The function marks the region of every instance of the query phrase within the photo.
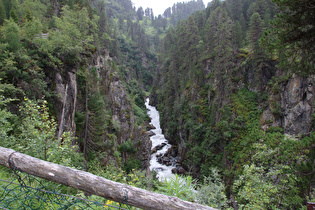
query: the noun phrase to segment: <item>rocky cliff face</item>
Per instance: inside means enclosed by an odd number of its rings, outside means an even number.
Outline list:
[[[118,127],[115,131],[117,138],[115,141],[114,146],[116,148],[128,140],[131,140],[136,150],[135,156],[142,161],[142,167],[146,169],[149,165],[151,142],[148,135],[142,127],[135,125],[135,118],[130,100],[125,88],[117,73],[112,66],[113,62],[106,52],[105,55],[97,55],[89,60],[89,68],[95,67],[100,80],[97,84],[93,84],[95,89],[98,89],[101,93],[109,106],[111,117],[110,121]],[[72,135],[76,135],[75,112],[84,112],[85,102],[84,96],[78,94],[77,70],[67,72],[62,75],[58,71],[55,75],[54,81],[56,97],[55,102],[57,113],[57,119],[59,126],[59,133],[66,131],[70,131]],[[130,156],[127,154],[121,156],[124,163]],[[112,129],[107,128],[106,133],[113,133]],[[112,157],[109,159],[116,159]]]
[[[57,113],[57,120],[59,123],[59,133],[62,133],[64,131],[68,131],[72,133],[72,135],[75,135],[76,127],[76,125],[74,119],[76,105],[77,99],[77,90],[76,71],[69,71],[66,73],[66,77],[62,77],[60,72],[55,73],[55,78],[54,80],[56,97],[55,101]]]
[[[132,105],[129,98],[127,93],[119,77],[117,72],[108,71],[106,78],[108,78],[104,82],[108,88],[106,92],[109,101],[112,114],[112,121],[118,124],[120,129],[119,130],[117,142],[121,144],[125,142],[129,139],[131,140],[136,148],[136,156],[142,160],[143,164],[143,168],[147,168],[149,165],[150,158],[151,142],[148,135],[143,127],[140,126],[136,127],[135,124],[135,117],[132,111]],[[128,154],[127,156],[123,156],[124,161],[128,158]]]
[[[263,129],[266,130],[271,126],[283,128],[285,133],[292,135],[307,134],[311,131],[312,127],[312,114],[314,114],[314,97],[315,91],[314,87],[315,77],[314,75],[307,78],[302,78],[294,74],[291,77],[284,81],[279,84],[279,92],[275,94],[272,93],[271,88],[268,90],[270,94],[269,105],[267,109],[263,113],[260,121]]]
[[[314,107],[314,81],[314,75],[310,76],[307,78],[303,78],[295,74],[289,73],[276,68],[276,61],[265,62],[268,64],[263,68],[258,68],[252,65],[242,66],[243,59],[237,59],[234,64],[237,70],[229,76],[230,78],[230,84],[232,92],[240,89],[246,87],[253,92],[266,93],[267,97],[267,104],[263,101],[259,101],[259,105],[263,112],[260,119],[261,128],[266,131],[271,127],[278,127],[283,128],[284,133],[292,135],[307,134],[311,131],[312,127],[311,123],[312,119],[312,115],[315,112]],[[214,91],[222,91],[218,89]]]

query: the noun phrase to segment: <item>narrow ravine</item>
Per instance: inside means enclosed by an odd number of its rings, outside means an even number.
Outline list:
[[[151,155],[150,166],[150,170],[153,171],[153,170],[157,172],[157,178],[161,181],[165,181],[163,180],[168,179],[174,175],[172,171],[176,166],[176,162],[175,158],[169,166],[162,164],[158,162],[158,157],[160,157],[164,155],[168,150],[171,146],[165,138],[163,134],[162,135],[162,130],[160,126],[160,122],[159,113],[155,107],[149,105],[149,99],[146,99],[146,100],[145,104],[148,111],[148,114],[151,119],[151,123],[155,128],[149,131],[153,134],[150,138],[152,142],[152,146],[151,150],[154,152]]]

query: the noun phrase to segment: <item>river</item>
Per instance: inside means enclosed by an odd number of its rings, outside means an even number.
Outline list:
[[[157,178],[161,181],[163,181],[170,178],[175,175],[172,173],[172,169],[175,168],[175,164],[168,166],[164,165],[158,162],[158,160],[157,156],[165,154],[170,147],[171,149],[171,145],[168,142],[168,141],[163,134],[160,125],[160,118],[159,113],[156,108],[150,105],[149,104],[149,99],[146,99],[145,105],[148,111],[148,114],[151,119],[151,124],[156,128],[151,130],[155,135],[151,136],[150,139],[152,143],[152,147],[151,150],[157,146],[159,145],[166,144],[161,149],[151,155],[150,166],[150,170],[153,171],[153,170],[157,172]]]

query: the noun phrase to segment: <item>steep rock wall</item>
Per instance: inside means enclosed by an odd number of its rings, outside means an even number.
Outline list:
[[[100,80],[97,84],[93,84],[101,93],[109,106],[110,112],[112,117],[111,121],[119,127],[115,144],[116,149],[121,144],[130,139],[136,148],[136,152],[135,156],[142,161],[143,170],[149,166],[151,142],[148,135],[141,126],[135,126],[135,118],[130,100],[125,88],[117,73],[112,66],[113,62],[106,51],[105,51],[104,55],[97,54],[90,59],[89,62],[88,68],[96,67]],[[74,137],[76,133],[75,112],[85,112],[85,96],[78,92],[77,69],[63,73],[59,72],[55,73],[53,82],[56,96],[55,99],[55,107],[59,131],[58,133],[69,131]],[[130,156],[125,154],[121,156],[124,163]],[[113,132],[109,127],[105,132],[109,134]],[[115,161],[115,157],[108,157],[111,159]],[[84,135],[80,134],[79,134],[82,139]]]
[[[266,130],[271,126],[278,127],[282,127],[285,133],[292,135],[307,134],[311,131],[312,127],[311,120],[312,122],[312,114],[314,114],[314,100],[315,88],[314,90],[315,77],[314,75],[307,78],[303,78],[294,74],[288,79],[280,83],[279,86],[280,91],[276,94],[272,93],[271,87],[268,91],[270,95],[269,104],[268,108],[264,111],[261,117],[260,121],[263,129]]]
[[[76,125],[74,119],[76,105],[77,99],[77,89],[76,72],[75,70],[73,71],[68,71],[65,75],[65,77],[62,76],[60,72],[56,72],[54,80],[56,97],[55,98],[55,105],[57,112],[57,119],[59,126],[59,132],[61,128],[61,133],[64,131],[69,131],[73,135],[75,135],[76,127]]]

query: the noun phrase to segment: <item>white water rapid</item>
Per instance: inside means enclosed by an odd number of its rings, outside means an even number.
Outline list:
[[[172,169],[176,167],[172,165],[171,166],[167,166],[159,163],[157,159],[157,155],[165,154],[167,151],[171,146],[165,138],[163,134],[162,135],[162,130],[160,126],[160,122],[159,113],[155,107],[149,105],[149,99],[146,99],[146,100],[145,104],[148,111],[148,114],[151,119],[151,124],[156,128],[151,130],[155,135],[151,136],[150,139],[152,143],[152,147],[151,150],[157,146],[162,144],[165,143],[166,145],[161,149],[151,155],[150,166],[150,171],[155,170],[157,173],[157,178],[161,181],[165,181],[163,180],[168,179],[173,176]]]

